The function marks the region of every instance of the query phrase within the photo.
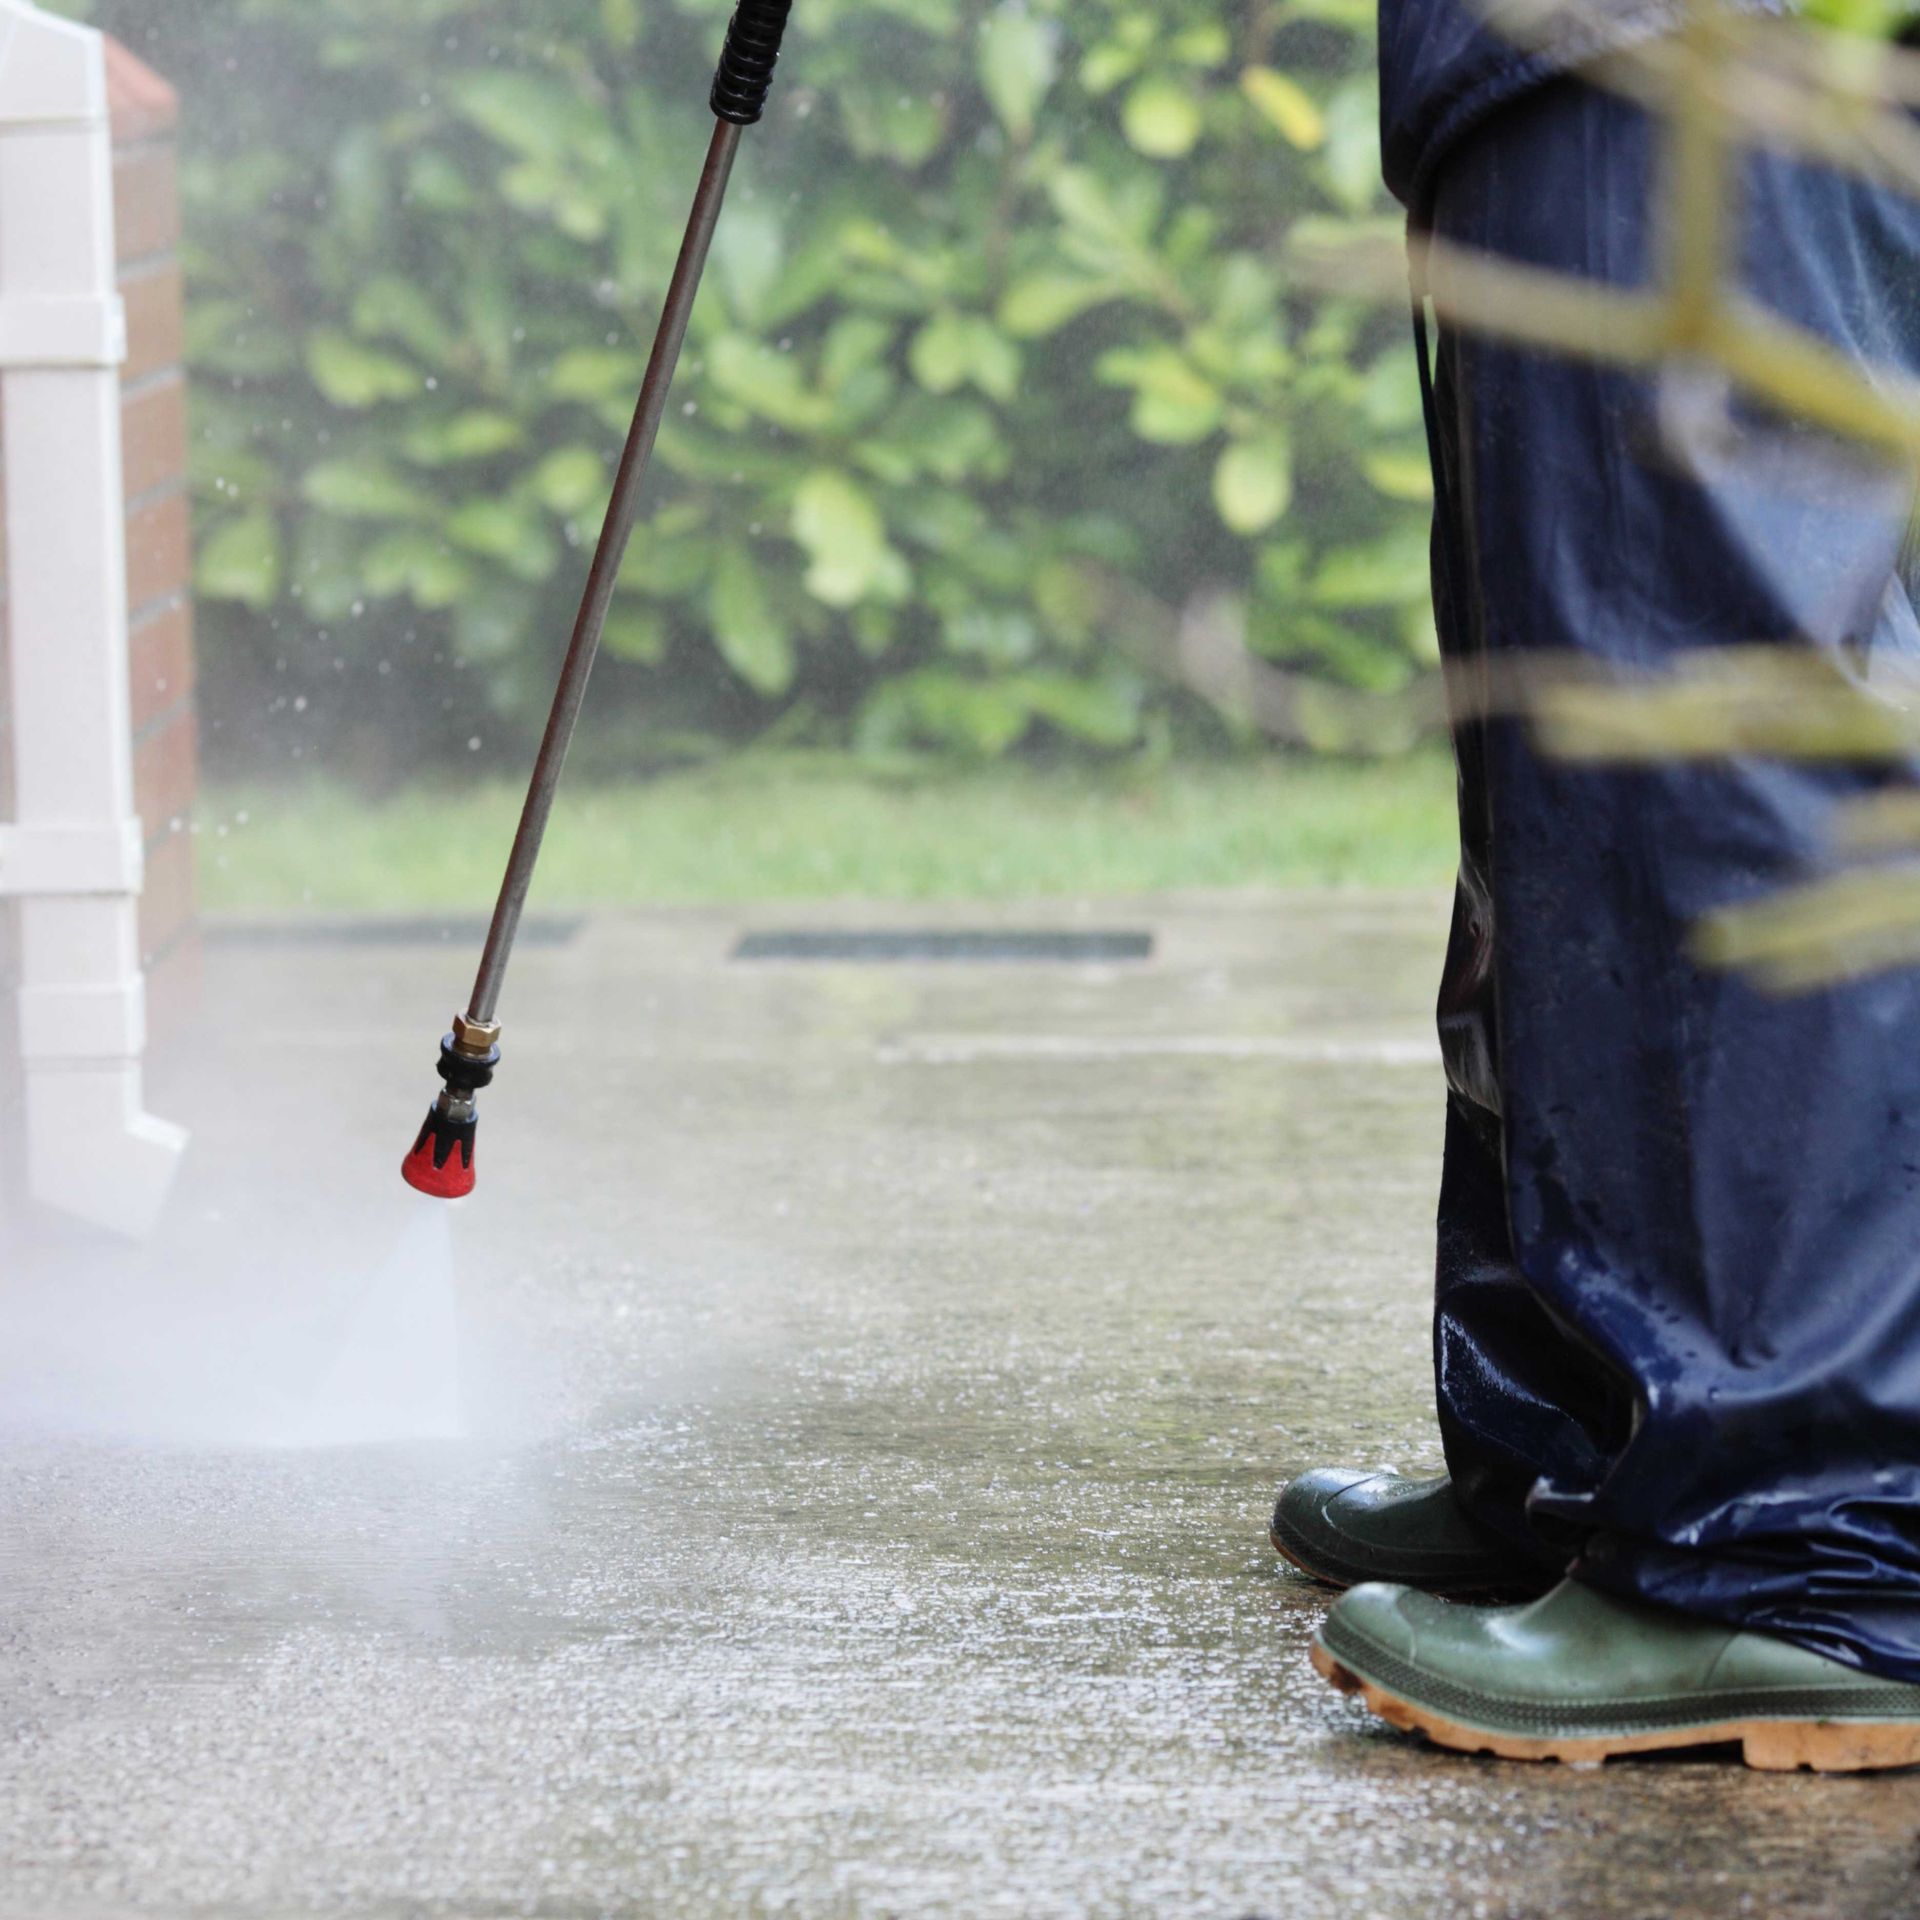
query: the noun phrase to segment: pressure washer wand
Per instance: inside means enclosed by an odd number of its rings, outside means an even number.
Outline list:
[[[728,30],[709,99],[716,122],[578,614],[566,653],[468,1005],[441,1041],[438,1071],[444,1084],[401,1168],[408,1185],[437,1198],[459,1198],[474,1188],[475,1102],[499,1063],[497,1000],[638,509],[641,493],[743,130],[761,119],[793,0],[740,0]]]

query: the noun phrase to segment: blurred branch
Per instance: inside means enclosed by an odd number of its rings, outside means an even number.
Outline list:
[[[1920,59],[1881,42],[1735,18],[1716,0],[1688,0],[1679,30],[1615,50],[1582,68],[1583,76],[1628,95],[1664,118],[1666,219],[1657,285],[1645,290],[1608,286],[1415,236],[1411,280],[1450,327],[1614,366],[1717,368],[1751,399],[1881,453],[1920,460],[1920,385],[1903,367],[1860,366],[1816,335],[1761,309],[1738,289],[1739,153],[1756,144],[1850,171],[1884,188],[1920,195]],[[1870,684],[1845,661],[1794,644],[1696,651],[1662,673],[1634,678],[1567,655],[1499,655],[1449,667],[1448,710],[1456,726],[1499,716],[1525,720],[1545,754],[1574,764],[1647,766],[1757,756],[1800,762],[1894,763],[1910,774],[1920,741],[1920,663],[1872,661]],[[1920,960],[1920,790],[1909,784],[1838,805],[1829,822],[1829,855],[1851,865],[1710,916],[1695,929],[1694,952],[1703,965],[1739,970],[1768,991],[1796,992]],[[1389,300],[1407,297],[1399,251],[1371,238],[1352,248],[1295,249],[1294,267],[1332,292]],[[1560,42],[1571,16],[1562,4],[1501,8],[1500,29],[1538,47]],[[1188,649],[1182,659],[1227,684],[1235,672]]]
[[[1920,866],[1875,866],[1845,872],[1788,888],[1707,917],[1697,926],[1692,945],[1696,957],[1705,965],[1744,973],[1765,990],[1785,994],[1809,991],[1877,971],[1920,962]]]
[[[1738,216],[1731,161],[1736,134],[1772,141],[1920,194],[1920,134],[1898,106],[1920,96],[1920,58],[1876,44],[1870,66],[1817,52],[1822,37],[1804,28],[1771,26],[1764,37],[1710,0],[1691,0],[1682,33],[1613,52],[1581,71],[1662,111],[1669,121],[1669,213],[1661,282],[1647,291],[1618,288],[1416,235],[1409,245],[1412,285],[1428,294],[1443,322],[1487,336],[1617,366],[1689,359],[1720,367],[1750,397],[1838,434],[1905,456],[1920,457],[1920,382],[1893,365],[1863,370],[1816,335],[1763,310],[1726,283],[1733,252],[1726,231]],[[1294,270],[1326,291],[1390,301],[1408,297],[1408,270],[1397,247],[1371,234],[1349,247],[1320,241],[1289,250]],[[1567,9],[1543,6],[1512,16],[1521,38],[1565,22]]]
[[[1584,763],[1645,764],[1754,755],[1809,762],[1896,760],[1920,747],[1920,667],[1905,666],[1867,690],[1827,657],[1799,646],[1702,649],[1665,672],[1636,680],[1544,654],[1513,658],[1477,690],[1455,687],[1455,713],[1464,717],[1474,709],[1527,716],[1543,751],[1558,759]]]

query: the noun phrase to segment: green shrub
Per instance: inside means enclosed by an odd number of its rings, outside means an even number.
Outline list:
[[[748,138],[608,639],[613,668],[595,692],[604,743],[757,735],[991,755],[1050,738],[1095,751],[1130,748],[1193,713],[1169,665],[1170,637],[1190,603],[1241,609],[1254,647],[1329,687],[1394,693],[1432,657],[1425,591],[1426,465],[1403,321],[1289,283],[1286,249],[1316,223],[1378,219],[1371,1],[800,0],[770,118]],[[539,723],[710,126],[704,99],[727,0],[236,0],[187,8],[102,0],[90,10],[183,87],[203,637],[222,741],[278,742],[271,716],[311,710],[321,745],[367,719],[457,756],[485,710],[495,739]],[[1351,717],[1306,700],[1310,740],[1345,744]]]

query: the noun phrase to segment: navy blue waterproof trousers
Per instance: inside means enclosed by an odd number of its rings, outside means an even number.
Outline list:
[[[1920,1682],[1920,971],[1893,971],[1784,999],[1694,962],[1687,935],[1701,916],[1809,875],[1836,806],[1912,769],[1734,761],[1596,770],[1545,759],[1515,720],[1467,720],[1457,728],[1463,860],[1440,1012],[1450,1091],[1440,1222],[1435,1346],[1440,1417],[1449,1467],[1469,1510],[1531,1553],[1601,1588],[1780,1635],[1886,1676]],[[1782,467],[1661,437],[1649,378],[1444,332],[1438,341],[1432,427],[1438,484],[1434,581],[1444,647],[1459,669],[1522,650],[1555,649],[1640,671],[1726,644],[1815,647],[1867,687],[1879,665],[1920,661],[1908,476],[1811,444]],[[1445,239],[1611,283],[1649,280],[1657,247],[1656,134],[1637,109],[1566,78],[1520,89],[1422,162],[1415,213]],[[1753,296],[1859,358],[1920,371],[1920,209],[1822,169],[1757,155],[1746,168],[1741,275]],[[1419,89],[1388,65],[1389,116]]]

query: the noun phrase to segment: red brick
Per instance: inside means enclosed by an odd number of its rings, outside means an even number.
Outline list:
[[[123,458],[126,497],[133,499],[185,474],[188,455],[188,435],[185,382],[176,375],[168,375],[130,395],[123,408]]]
[[[195,921],[196,897],[193,835],[184,831],[171,835],[148,850],[139,915],[142,962],[165,951]]]
[[[171,828],[172,822],[190,815],[197,790],[197,729],[191,701],[184,701],[135,743],[133,758],[135,803],[150,845]]]
[[[180,226],[176,154],[171,142],[158,141],[119,150],[114,155],[114,211],[118,260],[123,262],[171,253],[179,242]]]
[[[133,727],[138,735],[159,716],[191,693],[195,682],[192,617],[190,603],[185,598],[157,608],[133,627],[130,636],[130,681]]]
[[[156,498],[130,516],[127,533],[127,555],[129,606],[136,612],[161,599],[177,595],[187,587],[192,573],[188,503],[183,491]]]
[[[123,379],[131,383],[161,369],[180,365],[184,350],[182,277],[177,264],[137,270],[123,277],[120,284],[127,314],[129,357],[122,370]]]
[[[130,144],[166,134],[176,126],[179,113],[178,96],[174,88],[119,42],[109,38],[105,45],[108,104],[114,140],[119,144]]]
[[[146,981],[147,1023],[150,1040],[161,1050],[186,1038],[201,1008],[203,996],[202,944],[190,920],[155,948]]]

